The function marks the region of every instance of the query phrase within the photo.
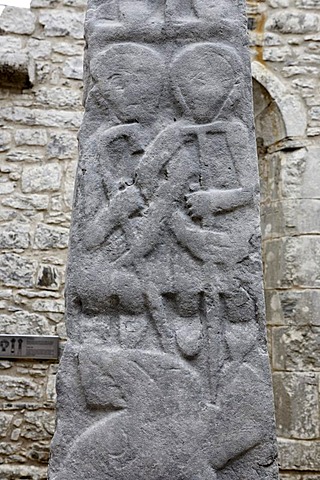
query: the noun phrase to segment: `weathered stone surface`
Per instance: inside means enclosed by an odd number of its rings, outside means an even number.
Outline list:
[[[43,87],[45,88],[39,88],[35,93],[36,102],[43,105],[55,108],[63,109],[68,108],[73,109],[81,104],[81,91],[75,90],[68,88],[63,88],[59,87],[49,88]],[[75,138],[75,135],[72,136]]]
[[[27,412],[25,416],[25,422],[21,430],[21,436],[27,438],[31,439],[34,441],[41,441],[50,438],[54,431],[54,425],[55,421],[53,417],[51,412],[43,411],[38,411],[36,412]]]
[[[77,176],[67,289],[67,325],[69,341],[64,351],[58,385],[60,408],[49,476],[50,480],[114,479],[195,480],[278,479],[271,385],[266,348],[259,245],[258,184],[249,81],[250,75],[243,2],[224,0],[108,2],[102,3],[93,0],[89,6],[86,23],[88,48],[85,61],[85,117],[80,133],[80,160]],[[54,25],[50,24],[47,16],[45,31],[52,27],[56,35],[67,35],[71,29],[56,16]],[[47,248],[58,247],[62,242],[55,237]]]
[[[319,15],[312,14],[299,12],[278,12],[268,18],[267,27],[271,30],[280,31],[283,33],[306,33],[316,31],[318,30],[319,22]]]
[[[35,59],[46,59],[50,58],[50,55],[52,50],[52,46],[50,42],[45,40],[39,40],[34,38],[30,38],[27,43],[27,46],[30,57],[31,56]]]
[[[2,480],[22,480],[28,478],[28,476],[34,480],[47,480],[47,470],[44,466],[43,468],[27,465],[29,466],[20,466],[4,465],[0,465],[0,474]]]
[[[1,152],[9,150],[10,146],[11,138],[10,132],[5,131],[1,131],[3,132],[0,132],[0,152]]]
[[[41,129],[25,129],[21,130],[17,129],[15,133],[15,142],[17,146],[23,145],[42,146],[46,145],[47,141],[47,135],[45,130]]]
[[[46,210],[49,205],[49,199],[47,195],[40,195],[36,194],[32,195],[26,195],[16,194],[2,200],[2,205],[14,208],[20,210]],[[1,191],[1,183],[0,185],[0,193]]]
[[[73,134],[65,133],[53,133],[50,137],[47,147],[48,158],[67,159],[74,158],[74,156],[77,151],[77,143],[76,139]]]
[[[20,123],[26,125],[38,126],[57,127],[63,128],[65,127],[77,129],[81,123],[82,116],[80,112],[67,112],[56,110],[43,110],[37,109],[31,110],[25,107],[8,107],[2,109],[0,112],[0,119]]]
[[[36,383],[27,378],[19,377],[14,377],[7,375],[1,377],[0,382],[1,387],[0,390],[0,398],[5,399],[9,401],[25,399],[32,398],[36,398],[40,399],[41,394],[41,390],[40,386]]]
[[[320,471],[320,441],[299,441],[280,439],[279,442],[279,449],[280,459],[283,470],[312,471]],[[312,480],[312,475],[309,476]]]
[[[303,326],[299,327],[277,327],[273,328],[273,336],[272,341],[274,346],[275,352],[273,359],[273,365],[275,370],[300,371],[320,371],[320,327],[312,326]]]
[[[76,79],[81,80],[83,77],[83,59],[80,55],[79,57],[75,57],[68,60],[67,60],[63,69],[63,74],[68,78]]]
[[[52,326],[50,329],[49,323],[45,317],[41,315],[34,313],[30,313],[26,311],[18,311],[13,313],[10,315],[4,314],[0,314],[0,328],[2,333],[7,334],[15,334],[18,332],[22,335],[40,335],[53,334],[54,332]]]
[[[266,280],[265,278],[266,287],[272,289],[281,287],[285,288],[292,287],[314,288],[320,286],[320,275],[317,269],[313,267],[320,262],[320,239],[319,235],[304,235],[295,237],[285,237],[278,240],[271,240],[266,242],[265,248],[267,264],[266,265]]]
[[[1,412],[0,413],[0,437],[6,437],[6,436],[8,433],[10,424],[11,424],[13,417],[13,415],[7,413]]]
[[[62,11],[57,9],[53,12],[49,11],[44,13],[44,12],[40,14],[39,19],[40,22],[44,27],[45,34],[49,37],[56,36],[70,36],[76,39],[83,39],[83,28],[84,16],[82,12],[72,12]]]
[[[277,432],[279,436],[288,438],[293,437],[297,439],[315,439],[319,437],[320,421],[318,405],[319,405],[319,375],[312,373],[289,373],[273,373],[273,379],[276,407]]]
[[[8,286],[25,287],[29,287],[33,286],[34,282],[34,275],[36,264],[33,260],[27,259],[19,255],[12,253],[4,253],[0,255],[0,280],[4,285]]]
[[[69,235],[68,229],[60,227],[44,225],[45,224],[41,224],[37,226],[35,237],[35,243],[36,247],[42,250],[45,250],[53,248],[66,248],[68,245],[68,233]]]
[[[266,290],[266,296],[267,314],[270,324],[275,325],[311,325],[320,326],[320,318],[318,314],[320,310],[320,290],[297,290],[291,289],[289,290]]]
[[[60,185],[61,181],[61,167],[57,164],[51,163],[46,165],[25,167],[22,174],[22,190],[24,193],[48,191],[54,191],[59,190]]]
[[[0,17],[0,33],[2,34],[6,33],[25,34],[32,34],[35,28],[35,24],[36,18],[34,14],[28,9],[22,8],[9,7],[5,7]]]
[[[0,225],[0,248],[5,250],[10,249],[24,249],[28,248],[30,241],[30,234],[29,232],[30,228],[28,224],[18,222],[16,223],[12,223]]]

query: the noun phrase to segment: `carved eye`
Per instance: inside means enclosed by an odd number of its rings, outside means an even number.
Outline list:
[[[120,91],[120,90],[122,91],[124,89],[125,85],[125,80],[121,74],[115,74],[111,76],[108,79],[109,84],[113,86],[116,89]]]

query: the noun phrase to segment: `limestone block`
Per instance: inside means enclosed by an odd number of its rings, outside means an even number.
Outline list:
[[[63,313],[64,313],[65,309],[64,302],[63,300],[46,300],[40,299],[33,302],[32,307],[34,311],[42,312]]]
[[[55,417],[52,411],[39,410],[34,412],[33,411],[27,412],[24,417],[24,423],[21,429],[21,437],[29,439],[33,441],[42,441],[48,439],[50,439],[54,431],[55,421]]]
[[[5,314],[0,314],[0,324],[1,332],[7,334],[17,334],[17,332],[22,335],[49,335],[54,334],[53,328],[49,324],[48,320],[42,315],[20,310],[22,311],[16,311],[9,315]]]
[[[273,381],[275,398],[277,430],[278,436],[282,437],[300,439],[315,439],[319,438],[320,422],[318,404],[319,406],[319,375],[312,373],[292,373],[282,372],[273,374]]]
[[[16,184],[7,180],[3,180],[5,181],[0,182],[0,195],[5,195],[10,194],[15,191]]]
[[[32,480],[47,480],[47,468],[43,467],[43,468],[27,465],[29,466],[11,465],[3,464],[5,465],[0,465],[0,474],[2,480],[12,480],[13,477],[16,480],[22,480],[31,476]]]
[[[49,460],[49,444],[42,444],[33,442],[29,448],[27,449],[25,454],[27,458],[38,463],[47,465],[47,464]]]
[[[14,122],[26,125],[64,128],[77,129],[81,125],[82,114],[79,112],[73,112],[54,110],[44,110],[36,109],[30,110],[30,108],[22,107],[6,107],[0,110],[0,119],[5,121]]]
[[[267,0],[269,5],[273,8],[286,8],[290,6],[290,0]]]
[[[33,381],[28,378],[21,377],[5,375],[2,376],[0,381],[1,385],[0,392],[0,398],[8,401],[12,401],[24,399],[30,400],[30,398],[36,400],[40,400],[42,394],[41,387],[37,383]]]
[[[21,145],[42,146],[46,145],[47,141],[47,137],[46,130],[42,129],[22,129],[24,130],[17,129],[15,132],[15,141],[16,145],[20,146]]]
[[[47,210],[49,206],[49,197],[46,195],[40,195],[36,194],[30,195],[15,194],[11,196],[2,200],[2,205],[10,207],[15,209],[22,210]],[[0,185],[0,193],[1,191],[1,183]]]
[[[35,80],[35,66],[33,60],[28,55],[21,53],[8,53],[0,50],[0,88],[25,89],[32,87]]]
[[[267,62],[284,62],[289,60],[293,55],[293,51],[291,47],[286,45],[287,46],[274,46],[268,47],[263,49],[263,60]]]
[[[28,9],[24,8],[8,7],[7,5],[4,9],[0,17],[0,30],[1,34],[11,33],[18,34],[22,34],[29,35],[33,33],[35,28],[35,24],[36,18],[34,14]]]
[[[266,239],[277,237],[294,235],[317,234],[320,232],[320,199],[294,199],[271,202],[266,201],[263,205],[262,212],[262,230],[263,238]]]
[[[87,4],[86,0],[63,0],[63,4],[67,6],[81,8],[83,9],[84,8],[88,5]]]
[[[5,250],[10,249],[24,249],[28,248],[30,241],[30,235],[29,233],[30,227],[27,223],[18,222],[14,223],[4,224],[0,225],[0,248]]]
[[[83,54],[83,41],[79,41],[71,43],[63,41],[64,40],[59,39],[59,41],[55,41],[53,45],[53,51],[62,55],[69,56],[82,56]]]
[[[16,37],[7,35],[3,36],[0,36],[0,51],[5,52],[9,52],[13,53],[18,52],[23,49],[22,48],[22,40],[20,37]]]
[[[314,9],[318,9],[320,8],[319,5],[318,0],[296,0],[296,6],[299,8]]]
[[[73,12],[64,11],[57,9],[53,12],[50,11],[46,12],[41,12],[39,16],[39,22],[43,25],[46,36],[51,37],[61,37],[70,36],[76,39],[83,39],[83,34],[84,14],[80,12],[73,11]]]
[[[292,289],[288,290],[266,290],[266,300],[267,316],[269,324],[276,325],[309,325],[320,326],[320,317],[318,313],[320,310],[320,290],[297,290]]]
[[[55,163],[51,163],[46,165],[36,166],[24,167],[21,180],[22,182],[22,192],[27,193],[34,192],[51,191],[55,191],[59,190],[61,182],[61,167]]]
[[[68,245],[68,237],[69,232],[67,228],[46,225],[44,224],[39,224],[36,229],[35,236],[35,246],[41,250],[45,250],[54,248],[65,249]]]
[[[83,76],[83,58],[84,57],[80,56],[78,57],[74,57],[66,61],[63,69],[63,73],[65,77],[73,79],[82,80]]]
[[[279,446],[280,462],[283,470],[312,471],[320,471],[320,441],[302,441],[279,439]],[[310,473],[310,477],[312,480],[312,476]]]
[[[68,88],[54,87],[53,88],[41,87],[35,91],[35,100],[38,104],[51,107],[64,109],[68,108],[73,109],[77,108],[78,110],[81,103],[81,93],[78,89],[76,90]]]
[[[74,162],[70,162],[66,169],[65,180],[64,184],[65,186],[64,200],[66,204],[66,205],[71,211],[73,200],[73,194],[75,181],[76,173],[76,165]]]
[[[3,284],[7,286],[24,287],[32,287],[34,283],[34,274],[36,267],[36,262],[28,259],[16,254],[12,253],[4,253],[0,255],[0,280]]]
[[[60,1],[61,0],[31,0],[31,8],[55,8],[59,5]]]
[[[0,412],[0,437],[6,437],[7,433],[8,435],[9,428],[13,418],[13,416],[14,415],[3,412]]]
[[[275,13],[269,17],[266,23],[266,29],[270,29],[272,31],[278,31],[282,33],[289,33],[300,34],[312,32],[317,31],[319,26],[319,15],[311,13],[291,12],[282,11]]]
[[[264,161],[259,165],[260,169],[261,187],[261,202],[263,203],[277,200],[281,198],[282,190],[282,182],[281,182],[283,155],[280,151],[275,153],[264,156]]]
[[[27,43],[27,49],[29,53],[29,55],[33,57],[35,59],[49,59],[51,54],[52,49],[52,45],[51,42],[44,40],[39,40],[34,38],[30,38]]]
[[[77,141],[76,136],[72,133],[68,133],[65,132],[61,133],[51,133],[49,141],[47,147],[48,158],[67,159],[74,158],[77,153]]]
[[[273,354],[273,366],[275,370],[298,371],[320,371],[320,327],[312,326],[293,327],[274,327],[272,330]]]
[[[265,241],[265,283],[267,289],[286,288],[291,287],[316,288],[320,287],[320,278],[318,270],[314,266],[320,263],[320,240],[319,235],[305,235],[307,236],[289,237]]]
[[[282,192],[283,197],[291,198],[289,197],[301,198],[303,191],[304,180],[306,172],[308,166],[308,155],[306,149],[303,148],[282,156],[282,170],[281,174]],[[309,193],[308,199],[309,198],[315,195]]]
[[[43,160],[43,156],[42,152],[35,152],[35,149],[31,149],[34,151],[27,150],[11,149],[9,153],[6,156],[6,160],[9,162],[19,162],[30,163],[39,162]]]
[[[0,152],[2,152],[6,151],[10,149],[11,137],[11,136],[10,132],[4,130],[0,132]]]

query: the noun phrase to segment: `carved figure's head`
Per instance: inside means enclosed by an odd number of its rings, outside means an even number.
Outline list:
[[[238,95],[241,90],[241,64],[236,54],[231,48],[211,43],[201,43],[184,48],[173,61],[171,71],[171,78],[174,94],[186,113],[199,123],[208,123],[218,116],[222,108],[231,96]]]
[[[107,100],[108,104],[122,122],[151,120],[149,116],[153,116],[159,102],[163,87],[165,67],[162,58],[157,52],[150,48],[130,43],[125,43],[112,46],[99,54],[91,61],[90,70],[93,77],[102,96]]]

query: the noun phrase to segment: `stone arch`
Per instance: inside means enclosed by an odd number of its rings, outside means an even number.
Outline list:
[[[283,126],[282,139],[290,137],[302,137],[305,135],[307,124],[307,115],[302,100],[298,95],[288,92],[288,87],[282,83],[280,79],[275,74],[271,72],[259,62],[255,61],[252,64],[252,75],[255,81],[259,83],[264,88],[276,105],[282,118]]]
[[[316,393],[311,403],[308,389],[310,373],[314,368],[313,360],[319,333],[314,327],[318,325],[320,298],[319,273],[317,267],[320,248],[320,203],[319,199],[320,157],[320,147],[306,135],[306,110],[302,99],[286,90],[283,83],[258,62],[253,62],[253,83],[256,131],[258,148],[261,185],[261,216],[264,274],[267,318],[274,387],[276,416],[280,450],[288,447],[286,442],[291,441],[292,450],[282,467],[283,471],[303,468],[294,459],[296,445],[301,444],[302,457],[311,447],[311,442],[300,442],[306,438],[306,430],[309,439],[316,440],[318,433],[315,428],[317,421],[310,422],[309,418],[318,418],[319,402]],[[304,415],[308,411],[308,421]],[[309,469],[307,462],[304,468]]]

